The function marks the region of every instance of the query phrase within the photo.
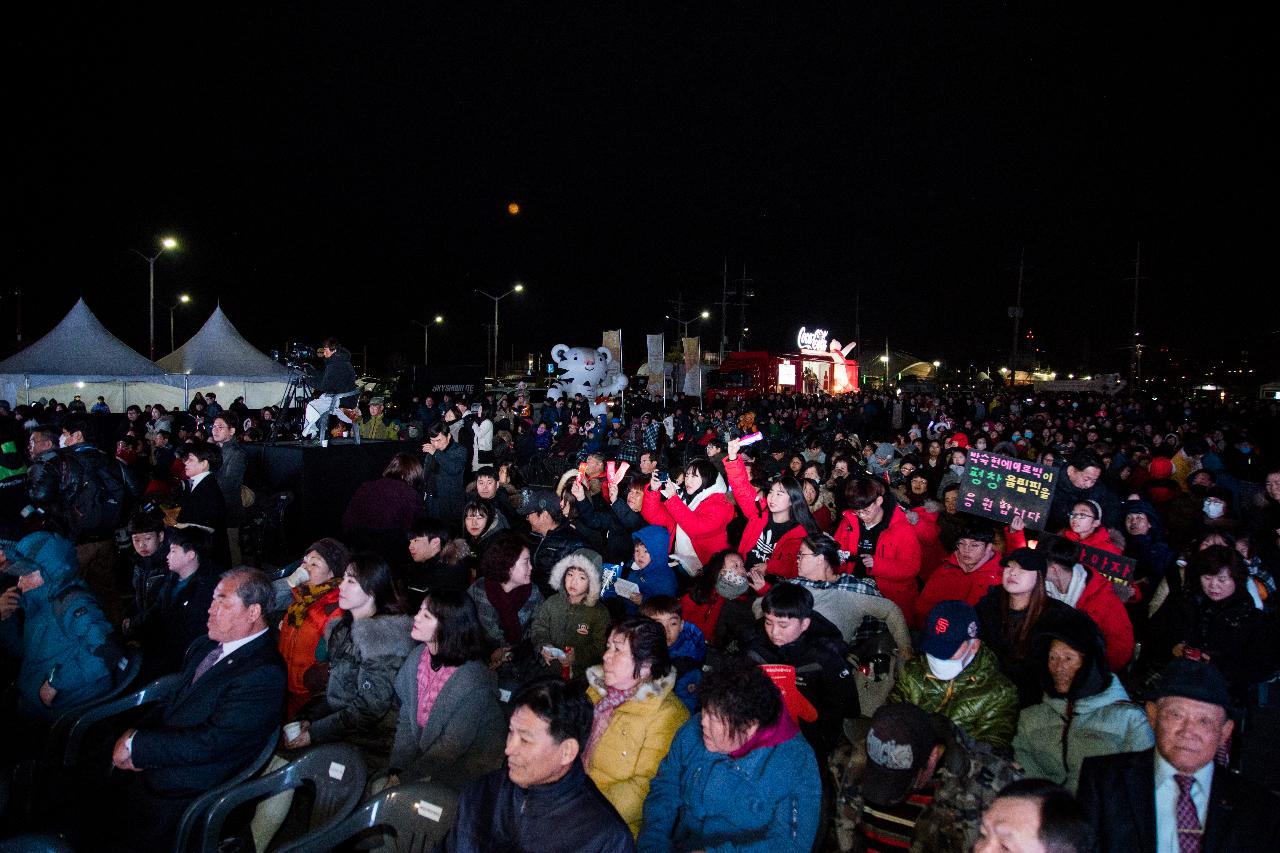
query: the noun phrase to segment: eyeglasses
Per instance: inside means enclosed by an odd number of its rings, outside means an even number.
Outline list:
[[[797,551],[797,558],[799,559],[816,556],[815,552],[807,552]]]
[[[1092,513],[1071,513],[1068,517],[1074,520],[1081,519],[1094,520],[1094,517]]]

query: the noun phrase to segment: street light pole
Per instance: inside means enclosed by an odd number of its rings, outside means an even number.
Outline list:
[[[523,282],[517,282],[511,289],[499,296],[494,296],[482,290],[474,289],[475,292],[488,298],[494,302],[493,341],[493,378],[496,385],[498,378],[498,342],[499,338],[498,311],[500,301],[513,293],[518,293],[524,290]]]
[[[176,302],[171,304],[169,308],[170,318],[170,337],[171,341],[170,348],[171,352],[176,351],[175,334],[174,314],[176,307],[180,304],[185,304],[190,302],[191,298],[188,294],[181,294],[178,298]]]
[[[682,338],[688,338],[688,326],[696,320],[707,320],[710,316],[710,311],[704,310],[696,317],[687,319],[683,319],[677,316],[665,315],[668,318],[674,321],[682,326]]]
[[[149,256],[135,249],[130,250],[147,261],[149,268],[149,357],[153,362],[156,356],[155,347],[155,280],[154,276],[155,264],[159,257],[167,250],[173,250],[179,245],[173,237],[165,237],[160,242],[160,249],[153,255]]]
[[[415,320],[414,323],[422,327],[424,331],[424,371],[428,367],[429,357],[429,335],[430,323]],[[436,315],[433,320],[434,324],[442,324],[444,320],[443,315]]]

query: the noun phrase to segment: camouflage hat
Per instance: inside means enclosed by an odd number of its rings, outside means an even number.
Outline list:
[[[369,401],[369,405],[372,406],[374,405],[385,406],[386,404],[385,398],[382,396],[373,396]]]
[[[890,806],[903,802],[910,793],[920,770],[926,766],[937,740],[929,713],[911,703],[894,703],[881,706],[873,716],[866,738],[867,762],[862,783],[862,794],[869,803],[881,806]]]

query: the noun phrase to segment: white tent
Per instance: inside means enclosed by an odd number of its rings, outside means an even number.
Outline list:
[[[244,396],[247,407],[258,408],[281,402],[290,379],[289,370],[253,347],[240,335],[219,305],[200,330],[177,350],[156,362],[169,376],[169,380],[182,387],[187,400],[198,392],[215,392],[220,403],[226,406],[238,396]]]
[[[103,396],[113,411],[121,411],[130,404],[144,405],[155,402],[170,406],[180,404],[184,392],[166,378],[163,370],[133,350],[109,332],[81,298],[57,326],[46,335],[0,364],[0,397],[20,404],[43,398],[55,398],[66,403],[78,394],[91,407],[98,396]]]

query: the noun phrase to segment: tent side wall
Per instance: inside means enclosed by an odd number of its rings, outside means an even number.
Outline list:
[[[53,398],[61,402],[69,402],[78,394],[88,407],[93,405],[98,396],[102,395],[113,412],[121,412],[130,405],[145,406],[156,402],[170,407],[183,405],[184,393],[180,384],[176,386],[170,382],[147,379],[98,379],[72,380],[65,376],[33,375],[1,375],[0,380],[0,397],[16,405]]]

